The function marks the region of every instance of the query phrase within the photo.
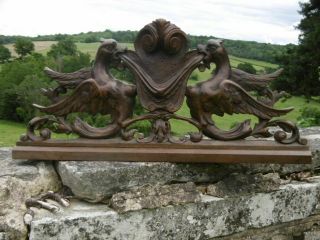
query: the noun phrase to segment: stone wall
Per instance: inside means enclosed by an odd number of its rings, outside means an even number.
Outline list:
[[[36,162],[11,159],[11,150],[7,148],[0,148],[0,240],[17,239],[109,239],[126,240],[135,239],[139,240],[148,239],[188,239],[295,240],[309,240],[320,239],[320,201],[320,179],[317,175],[320,164],[319,160],[320,128],[309,128],[302,131],[309,138],[313,154],[313,163],[308,165],[246,164],[184,164],[162,163],[88,162]],[[59,192],[65,195],[71,195],[71,205],[67,208],[60,206],[55,202],[47,202],[59,206],[59,212],[52,213],[46,210],[33,208],[35,215],[29,227],[24,224],[23,217],[26,210],[25,203],[26,199],[40,195],[50,190]]]

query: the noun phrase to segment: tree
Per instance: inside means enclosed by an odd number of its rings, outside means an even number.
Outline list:
[[[278,57],[278,59],[284,69],[283,76],[278,79],[273,85],[280,90],[284,90],[299,95],[305,95],[309,97],[313,95],[320,95],[319,69],[320,63],[320,0],[311,0],[305,3],[300,3],[301,8],[300,13],[303,17],[298,26],[301,31],[299,38],[299,46],[288,45],[285,53]]]
[[[57,67],[56,70],[61,71],[65,71],[65,62],[66,58],[75,57],[79,54],[79,52],[76,45],[71,38],[67,37],[68,38],[63,38],[59,40],[57,44],[53,44],[51,47],[50,51],[47,53],[48,57],[52,57],[54,60]]]
[[[55,58],[57,58],[63,56],[73,56],[77,54],[77,47],[76,45],[71,38],[64,38],[60,40],[59,40],[57,44],[54,44],[52,45],[50,51],[46,54]]]
[[[310,2],[304,3],[300,3],[301,10],[300,12],[304,17],[301,21],[298,27],[302,32],[299,38],[300,44],[297,50],[300,61],[304,67],[303,71],[301,70],[302,79],[300,80],[302,84],[303,88],[307,95],[314,95],[312,94],[320,95],[319,73],[318,68],[320,65],[320,0],[311,0]]]
[[[11,58],[11,54],[9,50],[9,49],[2,45],[0,45],[0,63],[4,63],[4,62],[9,60]]]
[[[16,112],[17,108],[21,107],[26,110],[26,98],[30,99],[32,97],[38,100],[39,104],[43,103],[40,99],[44,99],[40,92],[39,87],[46,87],[46,84],[49,83],[49,79],[45,75],[43,71],[44,66],[46,66],[45,58],[41,54],[33,53],[29,55],[18,61],[14,61],[5,63],[1,66],[0,77],[0,88],[2,89],[0,92],[0,119],[5,119],[18,121],[21,120],[30,120],[31,114],[27,115],[24,111],[24,115],[21,115],[22,111]],[[38,84],[36,88],[35,85],[31,85],[30,81],[31,77],[34,82],[33,84]],[[28,79],[28,84],[24,84],[22,83]],[[34,102],[29,101],[30,108],[33,106],[30,104]],[[19,92],[17,89],[21,84]],[[27,85],[30,85],[28,88]],[[29,90],[32,89],[32,92]]]
[[[33,51],[34,51],[34,44],[30,39],[24,38],[18,38],[15,43],[14,46],[14,48],[17,54],[21,56],[19,57],[23,57],[29,54]]]
[[[249,63],[239,63],[237,66],[237,68],[244,71],[248,73],[255,74],[256,74],[256,69]]]
[[[99,40],[97,36],[91,35],[87,37],[84,39],[85,44],[86,43],[92,43],[100,41]]]

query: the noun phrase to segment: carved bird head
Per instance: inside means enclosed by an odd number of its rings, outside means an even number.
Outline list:
[[[204,53],[205,55],[204,62],[208,64],[214,60],[212,59],[218,58],[222,55],[225,55],[226,53],[225,49],[223,45],[223,40],[219,39],[209,39],[206,45],[198,45],[198,48],[197,48],[200,53]]]
[[[102,39],[100,40],[101,44],[100,47],[99,47],[96,55],[95,64],[100,63],[108,64],[112,63],[114,66],[118,66],[120,63],[119,53],[126,51],[126,48],[120,47],[116,40],[112,39]]]
[[[113,39],[102,39],[100,40],[101,44],[98,50],[98,52],[109,54],[114,52],[115,50],[116,52],[117,46],[117,41]]]
[[[208,40],[206,47],[206,51],[213,55],[213,54],[220,53],[224,51],[223,40],[219,39],[212,39]]]

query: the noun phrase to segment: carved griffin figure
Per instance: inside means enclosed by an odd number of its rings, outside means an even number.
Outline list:
[[[266,137],[272,135],[268,130],[268,126],[278,126],[285,130],[276,132],[274,136],[277,141],[284,143],[298,142],[302,143],[297,127],[289,122],[270,119],[287,114],[292,108],[278,110],[272,107],[280,95],[273,92],[268,88],[268,84],[278,76],[282,69],[270,74],[260,75],[253,75],[240,70],[231,68],[229,58],[221,40],[210,40],[204,45],[199,45],[197,49],[188,51],[187,35],[176,26],[165,20],[159,19],[141,29],[134,44],[135,50],[121,49],[115,40],[104,40],[98,49],[93,67],[88,69],[84,69],[71,73],[59,73],[48,68],[44,69],[48,76],[57,81],[58,87],[54,89],[43,89],[43,94],[52,100],[52,104],[46,107],[34,104],[34,106],[50,116],[36,117],[30,121],[27,134],[21,139],[35,141],[44,140],[50,137],[50,130],[58,132],[72,132],[86,138],[109,138],[121,135],[124,140],[130,140],[136,136],[136,130],[126,130],[129,126],[138,121],[147,120],[152,122],[151,134],[145,138],[140,134],[136,139],[141,142],[178,142],[171,135],[170,119],[178,119],[194,125],[200,131],[193,133],[189,133],[189,139],[194,142],[200,141],[203,134],[212,139],[221,140],[243,139],[249,136],[262,136]],[[260,120],[252,129],[249,119],[227,131],[219,129],[213,121],[212,115],[220,115],[242,113],[254,115]],[[72,123],[67,122],[66,118],[70,113],[86,112],[92,114],[110,114],[111,120],[107,126],[100,128],[96,128],[78,118]],[[187,86],[188,78],[196,68],[202,69],[206,67],[210,68],[210,64],[215,64],[215,71],[208,80],[200,82],[193,86]],[[111,74],[110,69],[123,66],[129,69],[134,75],[134,84],[129,84],[117,79]],[[137,97],[142,105],[148,113],[133,117],[133,109]],[[186,117],[175,114],[181,107],[186,96],[191,118]],[[256,98],[251,95],[253,90],[263,97]],[[40,136],[35,135],[34,129],[40,129]],[[292,132],[291,138],[287,138],[285,132]],[[52,123],[55,127],[44,128]]]

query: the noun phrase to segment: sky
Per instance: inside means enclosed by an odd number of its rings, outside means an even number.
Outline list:
[[[187,33],[194,35],[208,35],[226,39],[251,40],[255,41],[280,44],[297,43],[299,32],[295,27],[299,22],[302,16],[298,14],[299,6],[299,0],[47,0],[46,0],[0,0],[0,35],[19,35],[32,36],[61,33],[71,34],[90,31],[119,30],[139,30],[145,25],[158,18],[163,18],[170,21]]]

